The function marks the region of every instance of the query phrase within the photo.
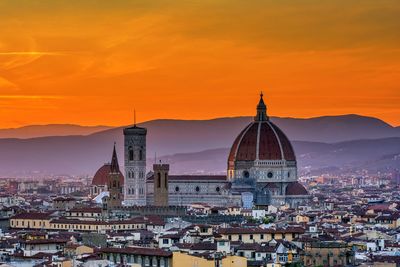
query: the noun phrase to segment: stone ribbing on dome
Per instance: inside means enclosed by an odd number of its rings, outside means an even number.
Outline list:
[[[279,143],[279,139],[276,135],[269,123],[265,122],[266,123],[261,123],[260,139],[259,150],[259,160],[281,160],[282,158],[281,147]]]
[[[284,155],[283,156],[284,159],[290,161],[295,161],[296,159],[295,153],[291,143],[287,137],[283,132],[281,129],[271,122],[270,123],[271,125],[274,129],[281,143],[281,147],[283,151]]]
[[[263,96],[261,93],[259,103],[257,106],[257,114],[254,118],[254,122],[250,123],[237,137],[232,145],[228,159],[228,166],[233,167],[235,161],[279,160],[294,161],[296,160],[295,154],[292,146],[286,135],[274,124],[270,120],[266,113],[266,106],[263,100]]]
[[[250,123],[249,125],[245,127],[237,137],[234,142],[232,146],[228,157],[228,161],[232,161],[236,158],[235,157],[238,147],[239,143],[240,143],[243,136],[251,125]]]
[[[255,159],[256,157],[257,138],[258,132],[258,124],[254,123],[248,129],[244,135],[242,136],[241,141],[238,146],[238,148],[236,152],[236,160],[248,160]]]
[[[278,160],[295,161],[296,159],[292,145],[284,133],[275,125],[269,121],[262,121],[258,122],[254,122],[250,124],[238,135],[233,144],[228,158],[228,162],[237,161],[271,160]]]

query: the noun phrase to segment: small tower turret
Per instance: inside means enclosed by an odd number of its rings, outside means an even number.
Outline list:
[[[160,164],[155,164],[153,165],[154,177],[154,205],[157,206],[168,206],[168,200],[169,196],[168,191],[168,180],[169,164],[164,164],[158,163]]]

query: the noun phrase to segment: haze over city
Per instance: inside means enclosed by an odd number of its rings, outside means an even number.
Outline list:
[[[60,1],[4,0],[0,2],[0,267],[340,267],[398,267],[400,263],[400,3],[395,0],[329,0],[269,0],[261,1],[213,0],[191,1],[163,0],[98,0]]]

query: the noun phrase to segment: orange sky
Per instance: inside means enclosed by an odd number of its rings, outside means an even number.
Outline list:
[[[203,119],[225,116],[254,115],[259,91],[263,89],[271,116],[307,117],[353,113],[378,117],[395,126],[400,125],[400,1],[353,0],[265,1],[208,0],[196,1],[45,1],[2,0],[0,5],[0,128],[15,127],[28,124],[71,123],[87,125],[125,125],[132,122],[135,107],[139,121],[159,118]]]

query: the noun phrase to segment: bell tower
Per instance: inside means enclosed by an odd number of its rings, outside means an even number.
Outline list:
[[[141,206],[146,205],[146,140],[147,130],[148,129],[136,126],[136,114],[135,112],[134,126],[123,129],[124,137],[124,161],[125,165],[124,202],[127,205],[137,205]]]
[[[168,206],[168,200],[169,196],[168,191],[168,180],[169,164],[163,164],[159,163],[161,164],[155,164],[153,165],[154,177],[154,205],[157,206]]]

